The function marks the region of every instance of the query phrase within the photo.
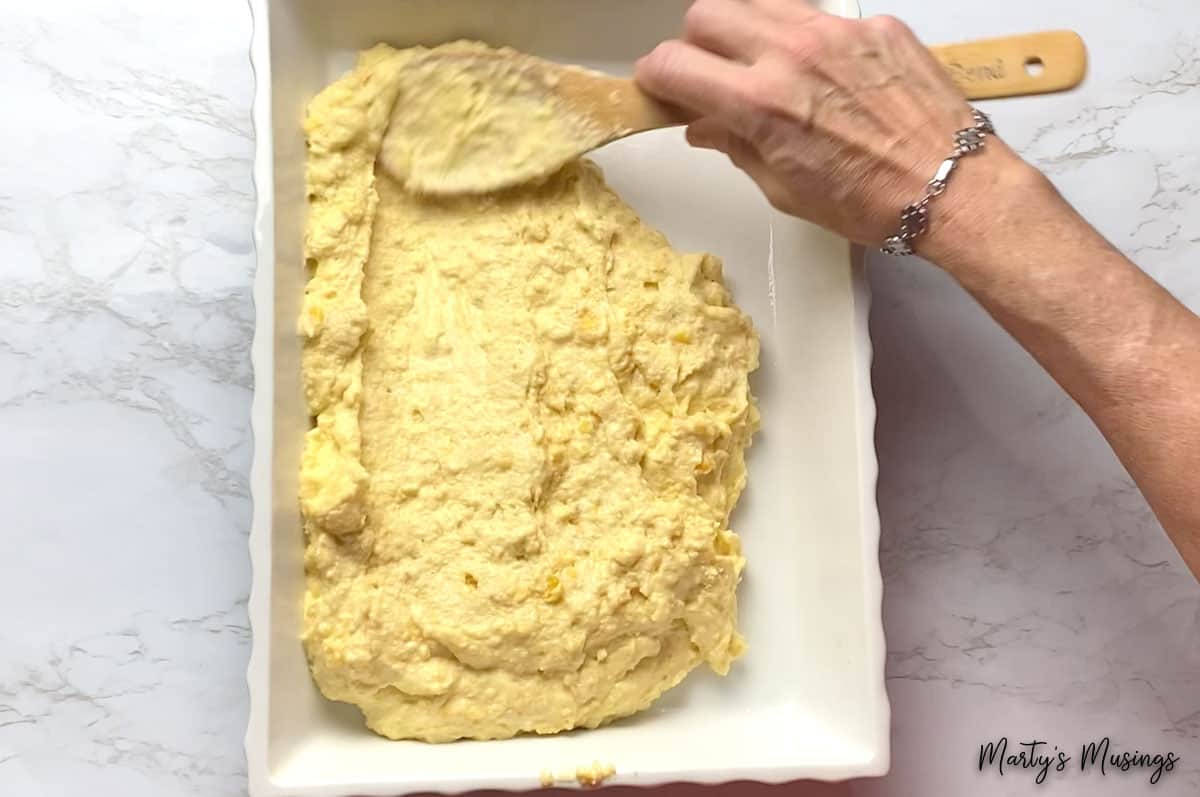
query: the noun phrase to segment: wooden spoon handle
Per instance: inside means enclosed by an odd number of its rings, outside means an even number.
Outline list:
[[[941,62],[968,100],[1041,94],[1072,88],[1082,82],[1086,69],[1086,49],[1080,36],[1073,31],[1061,30],[1034,33],[928,47],[932,54]],[[557,91],[610,133],[605,140],[611,140],[639,131],[682,124],[688,121],[687,115],[647,97],[631,80],[608,77],[582,70],[563,70],[558,78]]]
[[[1040,94],[1072,88],[1082,82],[1086,69],[1086,49],[1080,36],[1073,31],[1059,30],[981,40],[955,44],[929,46],[930,51],[943,65],[968,99],[981,99]]]
[[[688,121],[686,117],[647,95],[630,79],[613,77],[580,69],[566,68],[557,71],[554,81],[555,90],[571,107],[601,129],[609,133],[607,141],[633,133],[682,124]]]

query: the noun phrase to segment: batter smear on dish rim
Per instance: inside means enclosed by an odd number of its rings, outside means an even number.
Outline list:
[[[363,52],[355,69],[314,98],[307,114],[309,211],[305,248],[311,272],[300,321],[306,399],[316,423],[306,437],[299,488],[307,540],[303,637],[316,683],[328,698],[358,705],[371,729],[388,737],[443,741],[593,727],[643,709],[702,662],[723,675],[745,646],[736,629],[735,591],[744,562],[727,520],[745,483],[744,452],[759,421],[746,379],[758,362],[758,342],[748,317],[732,304],[716,257],[676,252],[606,186],[597,166],[577,160],[540,182],[497,193],[434,197],[413,193],[375,165],[392,109],[420,90],[407,82],[432,51],[381,46]],[[464,104],[441,117],[488,123],[487,86],[470,76],[445,98]]]

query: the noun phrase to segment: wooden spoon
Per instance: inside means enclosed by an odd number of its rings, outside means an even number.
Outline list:
[[[495,49],[474,43],[460,42],[429,50],[410,66],[411,84],[407,95],[402,91],[382,145],[379,162],[385,170],[413,190],[433,194],[478,193],[500,189],[548,175],[579,155],[631,134],[686,123],[677,113],[643,93],[632,80],[556,63],[505,48]],[[1078,85],[1086,71],[1086,51],[1080,36],[1065,29],[929,47],[969,100],[1058,92]],[[446,98],[460,93],[466,86],[468,101],[461,112],[447,106]]]
[[[968,100],[1034,95],[1071,89],[1081,83],[1086,71],[1086,48],[1080,36],[1073,31],[1061,30],[1002,37],[929,47],[930,51],[949,73]],[[575,71],[544,61],[546,68],[558,71],[559,80],[556,92],[569,105],[596,122],[598,127],[612,132],[603,143],[637,132],[682,124],[682,120],[669,109],[644,94],[632,80],[615,78],[588,71]]]

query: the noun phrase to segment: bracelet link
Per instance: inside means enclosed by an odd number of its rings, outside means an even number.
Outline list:
[[[899,233],[885,239],[880,251],[890,255],[908,255],[913,253],[912,242],[927,230],[928,224],[928,206],[931,200],[945,192],[950,176],[961,157],[982,149],[986,136],[995,132],[989,117],[972,107],[974,126],[957,131],[954,136],[954,149],[950,156],[943,160],[933,178],[928,182],[923,196],[917,201],[906,206],[901,212]]]
[[[912,254],[913,252],[908,242],[898,235],[894,235],[886,239],[880,249],[881,252],[888,255],[901,256]]]
[[[926,196],[930,198],[940,195],[946,188],[948,177],[957,164],[957,158],[952,157],[946,159],[942,162],[934,176],[927,185]]]
[[[928,223],[928,217],[927,204],[924,201],[908,205],[901,214],[900,231],[901,238],[912,239],[924,232]]]

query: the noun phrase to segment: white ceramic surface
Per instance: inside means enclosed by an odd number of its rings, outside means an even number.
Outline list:
[[[245,760],[249,494],[254,187],[250,15],[245,1],[42,0],[0,4],[0,58],[4,119],[0,132],[0,533],[0,795],[7,797],[246,797]],[[841,793],[859,797],[1196,797],[1200,785],[1200,592],[1091,424],[953,283],[919,261],[870,258],[885,604],[892,725],[892,770],[883,778],[854,780]],[[1043,168],[1091,221],[1193,308],[1200,309],[1200,157],[1192,131],[1200,129],[1200,21],[1195,0],[1111,0],[1084,8],[1075,0],[864,0],[864,13],[896,13],[930,43],[1055,27],[1077,28],[1090,46],[1089,78],[1072,94],[988,103],[1005,137]],[[1183,753],[1183,764],[1155,787],[1143,775],[1063,776],[1036,788],[1028,775],[977,772],[977,747],[986,737],[1031,735],[1072,746],[1104,732],[1132,747]],[[604,797],[810,797],[804,785],[737,786],[663,790],[613,789]]]
[[[873,428],[864,280],[852,266],[845,241],[772,211],[749,180],[719,155],[688,148],[679,129],[632,137],[595,154],[613,187],[681,249],[708,249],[720,255],[737,302],[753,316],[763,341],[762,367],[754,383],[765,423],[749,456],[750,485],[732,521],[742,535],[749,565],[740,592],[740,621],[751,648],[726,679],[698,671],[643,715],[595,731],[500,741],[433,745],[385,740],[365,730],[355,709],[325,701],[313,687],[297,636],[303,583],[295,482],[301,437],[310,424],[300,396],[295,325],[305,276],[300,248],[304,212],[302,114],[308,99],[347,69],[357,51],[382,39],[403,46],[469,36],[616,73],[628,73],[634,58],[678,29],[685,3],[491,2],[361,2],[338,6],[312,2],[277,2],[256,6],[255,68],[260,79],[255,119],[260,135],[257,180],[260,200],[255,468],[251,483],[258,511],[251,535],[255,582],[249,608],[256,643],[249,674],[252,705],[247,751],[253,794],[397,794],[413,791],[535,787],[543,770],[566,771],[598,760],[616,766],[613,782],[646,785],[675,781],[830,779],[882,773],[887,769],[888,710],[884,690]],[[263,59],[264,10],[270,19],[270,63]]]

